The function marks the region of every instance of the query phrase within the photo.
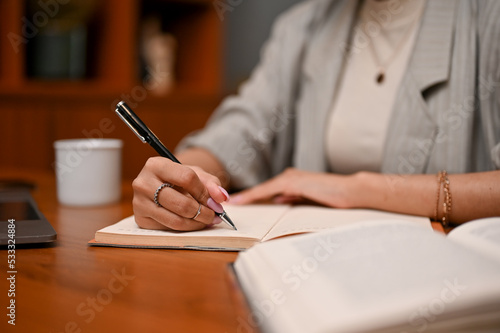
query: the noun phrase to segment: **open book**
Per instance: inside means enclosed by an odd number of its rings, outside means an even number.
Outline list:
[[[136,225],[133,215],[115,224],[96,231],[95,240],[88,243],[94,246],[112,246],[133,247],[178,248],[229,251],[237,251],[248,248],[257,243],[287,235],[318,231],[332,228],[361,221],[385,219],[403,219],[426,226],[430,230],[431,226],[428,218],[419,217],[368,210],[351,210],[335,209],[312,206],[266,205],[248,205],[242,206],[226,205],[225,209],[237,227],[237,232],[223,223],[200,231],[186,232],[151,230],[141,229]]]
[[[470,222],[453,230],[447,237],[420,226],[402,221],[382,221],[356,224],[318,233],[294,236],[256,245],[248,250],[239,254],[233,269],[252,310],[252,314],[238,319],[242,331],[249,331],[258,324],[263,332],[312,333],[335,332],[375,332],[379,333],[442,332],[500,332],[500,217]]]

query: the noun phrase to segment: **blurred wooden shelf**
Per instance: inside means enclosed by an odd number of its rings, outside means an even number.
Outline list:
[[[116,130],[103,136],[123,138],[127,149],[124,155],[124,174],[126,178],[134,177],[140,169],[149,152],[123,127],[113,113],[114,103],[122,99],[131,101],[144,119],[155,124],[156,132],[169,147],[173,148],[185,134],[202,127],[221,99],[222,81],[223,24],[219,18],[211,0],[98,0],[87,25],[86,72],[82,79],[43,79],[32,73],[33,48],[32,43],[44,26],[40,23],[40,18],[52,16],[44,7],[34,14],[28,10],[28,2],[41,3],[35,0],[1,0],[0,5],[0,35],[6,37],[0,39],[0,115],[4,120],[0,125],[0,131],[8,136],[23,135],[18,141],[4,140],[0,143],[1,158],[0,167],[28,167],[47,170],[52,168],[53,154],[52,142],[58,139],[82,137],[83,131],[98,128],[101,119],[110,118],[116,125]],[[161,31],[175,37],[174,87],[167,92],[160,94],[149,91],[143,79],[145,66],[141,57],[141,30],[146,19],[154,15],[161,23]],[[37,31],[27,36],[26,24],[33,24]],[[30,158],[23,156],[25,151],[33,151],[35,155]],[[55,12],[66,5],[55,2],[61,8],[52,8]],[[78,2],[70,2],[67,6],[73,5]]]
[[[141,71],[140,48],[141,23],[148,17],[153,15],[160,19],[164,32],[173,36],[176,40],[175,79],[180,85],[191,85],[205,91],[219,92],[221,87],[222,59],[222,24],[210,0],[103,0],[98,2],[94,14],[87,24],[86,73],[84,80],[109,89],[126,90],[132,88],[140,81],[139,75]],[[0,5],[0,34],[7,37],[0,40],[0,89],[5,92],[4,87],[24,88],[25,85],[31,85],[34,78],[30,76],[28,63],[31,59],[29,47],[45,25],[38,26],[37,20],[26,12],[27,0],[1,0]],[[40,10],[37,17],[48,17],[53,14]],[[29,24],[36,30],[30,34]]]
[[[98,100],[112,100],[121,96],[130,96],[129,98],[134,98],[144,100],[153,100],[156,102],[178,103],[183,101],[190,103],[202,100],[207,100],[220,99],[221,94],[211,91],[204,90],[194,86],[178,84],[166,93],[158,94],[148,90],[139,82],[129,90],[122,90],[105,85],[93,80],[75,81],[52,81],[32,80],[18,87],[14,87],[0,83],[0,97],[4,100],[14,100],[26,97],[31,97],[44,100],[61,101],[69,99],[82,100],[90,98]]]

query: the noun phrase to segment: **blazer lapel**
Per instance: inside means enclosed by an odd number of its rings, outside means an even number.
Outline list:
[[[457,1],[453,0],[427,1],[424,17],[420,29],[419,35],[413,55],[409,64],[408,71],[415,81],[417,88],[422,92],[431,86],[445,81],[449,78],[453,37],[453,30],[455,18],[455,8]]]
[[[453,40],[453,31],[455,20],[455,7],[457,2],[453,0],[430,1],[427,3],[420,29],[413,53],[396,99],[386,140],[384,161],[382,167],[382,172],[404,174],[425,172],[438,130],[436,115],[431,114],[423,96],[424,91],[431,87],[448,80],[450,74],[451,56]]]

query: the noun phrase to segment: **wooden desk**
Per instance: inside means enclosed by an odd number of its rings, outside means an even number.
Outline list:
[[[1,309],[0,332],[7,332],[182,332],[238,332],[238,327],[245,323],[245,303],[236,301],[237,292],[232,286],[226,270],[228,263],[235,261],[237,253],[177,250],[101,248],[88,247],[87,242],[94,237],[95,231],[132,214],[130,181],[124,185],[122,203],[95,208],[73,208],[62,206],[57,203],[54,177],[45,173],[5,171],[0,172],[0,178],[19,177],[35,181],[39,186],[33,195],[41,210],[58,233],[57,242],[51,246],[16,249],[16,327],[8,324],[6,314],[8,284],[5,276],[7,271],[7,250],[0,250],[0,299]],[[249,332],[247,326],[242,332]]]
[[[39,206],[58,233],[58,241],[51,246],[28,248],[17,248],[16,253],[16,327],[7,324],[6,313],[8,284],[5,275],[7,271],[7,251],[2,250],[0,259],[1,281],[0,285],[1,313],[0,332],[7,332],[149,332],[246,332],[254,332],[249,323],[249,312],[240,294],[233,286],[227,274],[227,265],[236,259],[237,253],[178,250],[99,248],[88,247],[87,242],[94,237],[95,231],[132,214],[130,181],[124,184],[122,202],[114,205],[90,208],[74,208],[62,206],[57,203],[55,188],[55,180],[52,175],[33,172],[5,170],[0,173],[1,178],[9,177],[30,179],[37,183],[39,188],[32,193]]]

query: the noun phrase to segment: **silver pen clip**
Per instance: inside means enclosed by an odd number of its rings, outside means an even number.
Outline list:
[[[117,108],[116,107],[115,111],[118,115],[126,124],[136,135],[143,143],[147,143],[146,138],[142,136],[132,124],[121,114],[119,109]]]

